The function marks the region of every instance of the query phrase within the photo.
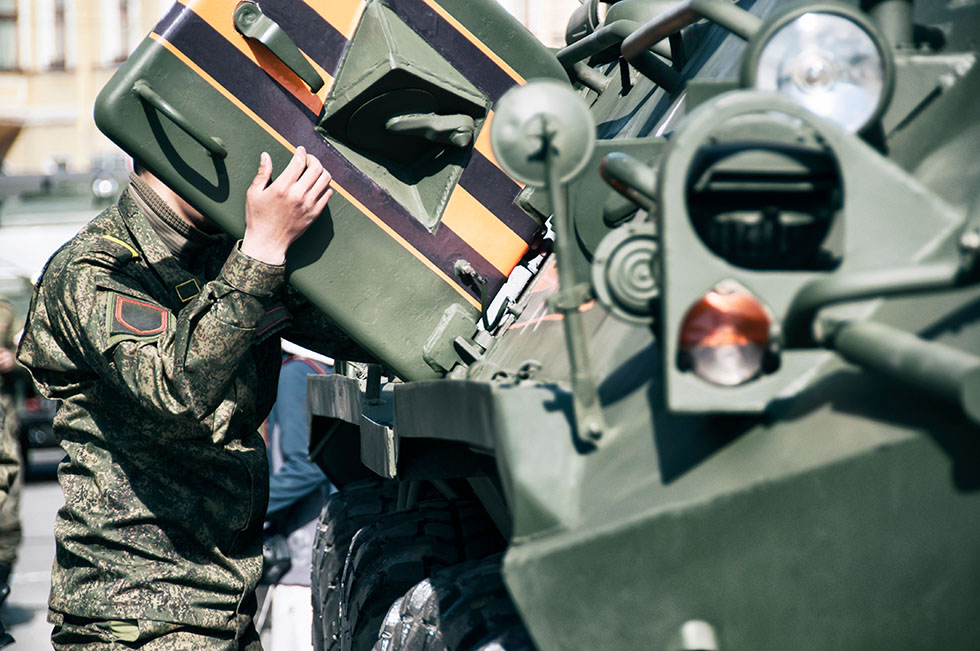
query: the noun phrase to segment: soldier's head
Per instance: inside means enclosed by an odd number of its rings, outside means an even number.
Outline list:
[[[217,232],[218,228],[212,222],[158,178],[150,172],[138,158],[133,157],[133,170],[149,187],[164,200],[179,217],[199,230],[210,233]]]

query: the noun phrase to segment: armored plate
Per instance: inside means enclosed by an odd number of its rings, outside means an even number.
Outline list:
[[[301,144],[332,172],[336,193],[324,214],[288,253],[289,280],[370,352],[408,380],[432,377],[444,370],[430,360],[451,358],[452,337],[433,336],[447,310],[465,314],[475,325],[480,313],[480,286],[455,272],[457,261],[464,260],[487,281],[491,299],[523,255],[540,225],[512,203],[521,188],[498,167],[488,144],[488,129],[496,99],[526,78],[565,76],[553,56],[493,0],[283,0],[254,3],[239,14],[262,21],[258,30],[234,20],[239,3],[233,0],[199,0],[175,4],[100,93],[96,108],[96,123],[108,136],[229,233],[240,236],[244,230],[244,193],[256,170],[260,151],[269,151],[277,174]],[[473,136],[465,147],[418,135],[395,133],[389,121],[408,112],[412,118],[446,116],[473,126]],[[403,102],[398,99],[422,94],[427,102]],[[366,125],[350,117],[371,113]]]

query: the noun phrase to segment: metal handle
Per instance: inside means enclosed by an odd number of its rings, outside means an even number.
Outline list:
[[[814,338],[813,325],[819,310],[840,303],[889,296],[911,295],[918,293],[947,290],[973,283],[970,275],[965,273],[960,263],[936,263],[928,265],[874,270],[836,275],[812,281],[802,287],[793,298],[783,322],[784,345],[789,348],[811,347],[817,343]]]
[[[636,158],[620,152],[610,152],[600,161],[599,172],[604,181],[619,193],[644,210],[652,211],[656,204],[657,169],[649,166]]]
[[[821,329],[827,333],[821,343],[840,354],[846,360],[960,404],[967,416],[975,423],[980,422],[980,356],[936,342],[924,340],[915,335],[884,324],[871,321],[835,322],[828,318]]]
[[[762,20],[727,0],[686,0],[653,19],[631,34],[623,41],[621,49],[623,56],[630,61],[646,53],[649,48],[689,25],[703,18],[707,19],[722,26],[738,36],[746,40],[756,33],[762,24]]]
[[[224,159],[227,155],[227,151],[223,143],[219,138],[207,135],[194,126],[181,112],[159,95],[145,79],[139,79],[133,85],[132,92],[152,106],[158,111],[166,116],[206,149],[214,157]]]
[[[419,137],[432,142],[451,145],[460,148],[465,148],[472,142],[475,129],[473,117],[464,114],[440,115],[432,113],[410,113],[391,117],[384,126],[389,133],[406,135]]]
[[[261,43],[275,56],[304,82],[314,94],[324,86],[324,81],[304,56],[289,35],[274,21],[262,12],[258,5],[250,0],[245,0],[237,5],[233,19],[235,27],[244,37],[254,39]]]

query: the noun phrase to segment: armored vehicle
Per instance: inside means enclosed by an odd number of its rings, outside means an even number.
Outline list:
[[[314,633],[316,649],[976,649],[980,643],[980,436],[980,274],[980,112],[980,8],[973,2],[862,1],[859,5],[828,2],[588,0],[568,19],[566,48],[544,48],[492,0],[201,0],[177,4],[103,91],[95,113],[102,129],[232,234],[243,232],[243,194],[262,149],[281,167],[301,143],[333,171],[338,196],[287,259],[291,281],[373,357],[364,368],[310,379],[311,455],[340,489],[324,506],[314,549]]]

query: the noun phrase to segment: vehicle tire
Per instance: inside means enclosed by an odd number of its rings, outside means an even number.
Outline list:
[[[493,649],[497,651],[533,651],[534,647],[504,586],[500,572],[501,554],[483,560],[461,564],[438,573],[414,586],[389,609],[373,651],[472,651]]]
[[[357,532],[352,540],[342,579],[343,608],[341,644],[342,651],[365,651],[373,648],[390,605],[411,587],[439,570],[470,560],[482,559],[503,549],[505,542],[479,503],[471,500],[454,500],[436,499],[420,503],[414,509],[387,515]]]
[[[378,479],[356,482],[329,496],[322,509],[314,540],[313,563],[311,581],[313,613],[313,641],[315,651],[336,651],[340,649],[341,596],[340,583],[351,539],[360,528],[376,520],[384,514],[394,511],[397,503],[397,483]]]

